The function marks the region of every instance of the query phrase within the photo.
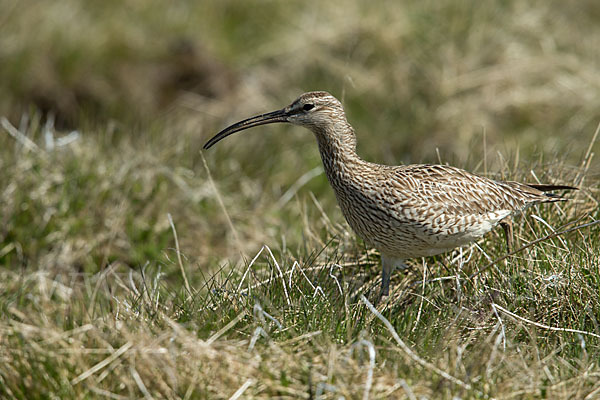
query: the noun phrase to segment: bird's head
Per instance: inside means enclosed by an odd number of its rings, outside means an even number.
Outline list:
[[[289,123],[306,127],[314,131],[325,129],[330,126],[340,122],[345,124],[346,120],[341,103],[329,93],[322,91],[312,92],[304,93],[288,106],[282,109],[246,119],[236,123],[224,129],[213,137],[204,145],[204,149],[208,149],[219,141],[232,134],[253,127],[273,123]]]

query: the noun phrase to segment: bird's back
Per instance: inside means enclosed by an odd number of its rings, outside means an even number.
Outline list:
[[[510,215],[521,211],[535,203],[560,200],[560,198],[550,196],[537,188],[514,182],[499,182],[452,167],[437,165],[412,165],[393,167],[374,164],[365,162],[337,185],[333,185],[342,211],[352,228],[368,243],[386,253],[401,258],[408,258],[438,254],[473,241],[489,231],[500,221]]]

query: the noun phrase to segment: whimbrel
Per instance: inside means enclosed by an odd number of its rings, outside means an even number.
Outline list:
[[[233,133],[253,127],[278,122],[299,125],[310,129],[316,137],[325,171],[343,214],[350,226],[366,243],[380,251],[382,263],[382,276],[381,295],[388,295],[391,272],[397,267],[404,267],[404,259],[436,255],[469,243],[479,238],[499,224],[533,204],[560,201],[561,197],[545,192],[562,189],[575,189],[570,186],[530,184],[492,180],[451,166],[421,164],[400,166],[379,165],[362,160],[356,153],[356,139],[354,130],[347,120],[341,103],[328,92],[318,91],[303,94],[288,106],[279,110],[245,119],[222,130],[205,144],[204,150]],[[511,235],[505,230],[508,239]]]

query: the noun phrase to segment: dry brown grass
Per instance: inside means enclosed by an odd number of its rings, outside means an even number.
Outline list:
[[[0,5],[0,111],[25,138],[0,128],[0,397],[13,398],[336,398],[594,398],[600,395],[598,359],[600,231],[597,225],[545,240],[505,259],[475,277],[468,277],[505,252],[502,236],[494,231],[474,246],[433,259],[411,261],[414,271],[394,276],[392,300],[377,307],[393,327],[389,330],[359,297],[373,298],[378,284],[378,255],[356,240],[342,218],[326,181],[318,169],[320,163],[314,140],[304,131],[276,126],[231,138],[205,154],[207,171],[199,150],[206,139],[231,120],[281,107],[304,90],[325,89],[342,99],[358,135],[359,153],[369,160],[392,164],[441,161],[498,178],[573,184],[581,188],[567,203],[536,208],[515,222],[516,239],[523,245],[562,228],[598,220],[599,172],[594,134],[600,120],[598,24],[600,6],[591,1],[480,2],[442,3],[433,1],[383,2],[376,7],[364,2],[315,2],[217,1],[166,5],[156,0],[90,4],[74,0],[32,2],[25,0]],[[60,144],[73,128],[79,131],[74,143]],[[178,251],[168,214],[177,230]]]

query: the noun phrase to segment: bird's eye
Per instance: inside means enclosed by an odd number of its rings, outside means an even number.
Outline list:
[[[304,104],[302,108],[304,111],[308,111],[312,109],[313,107],[314,109],[314,104]]]

